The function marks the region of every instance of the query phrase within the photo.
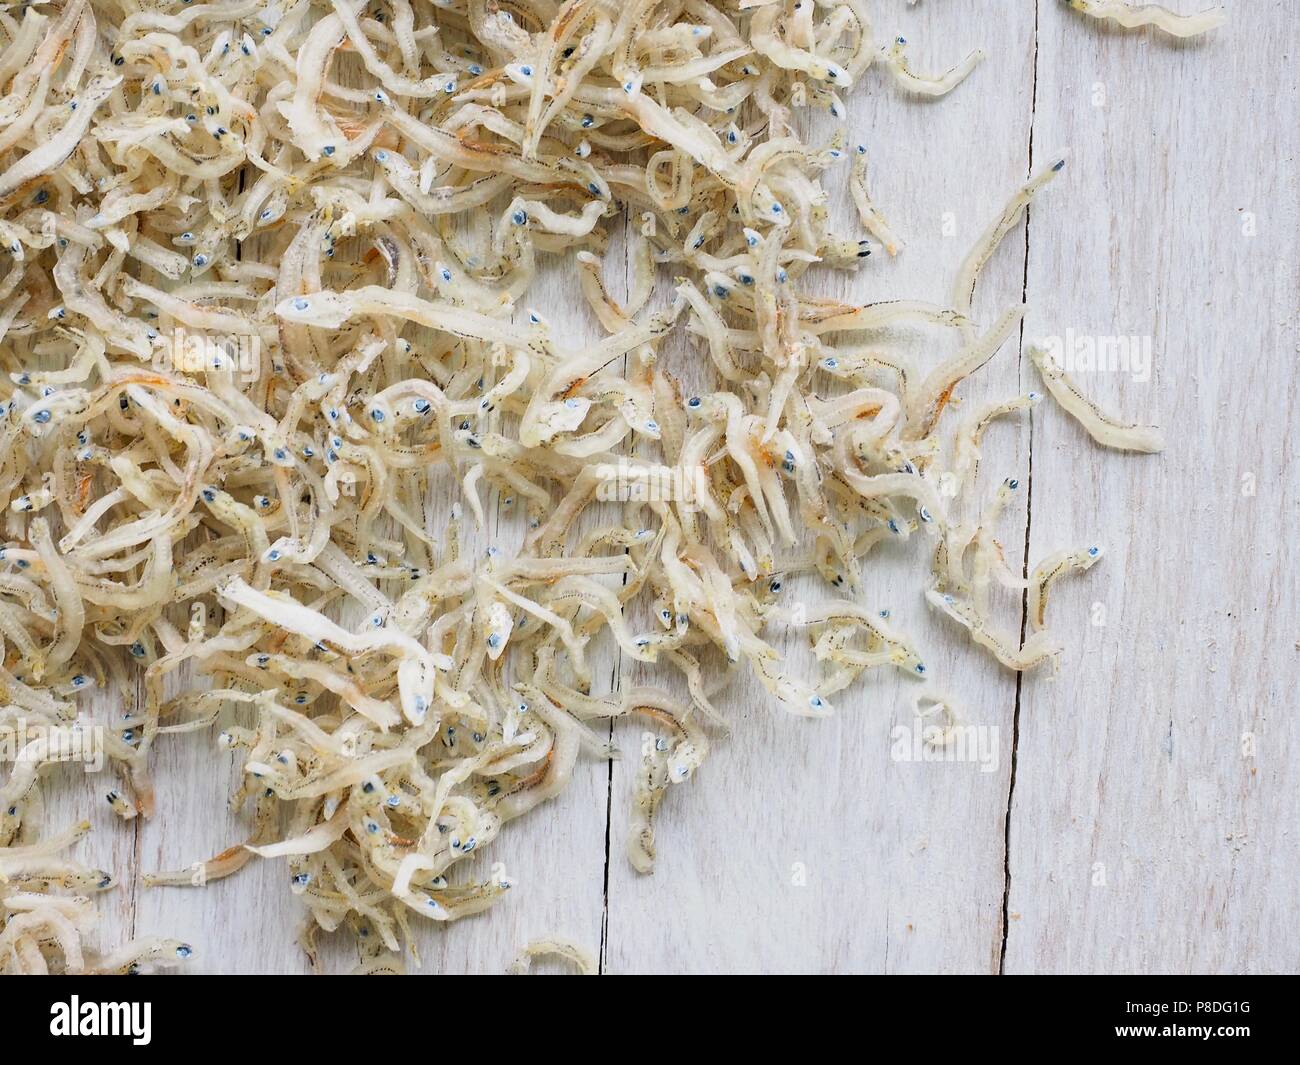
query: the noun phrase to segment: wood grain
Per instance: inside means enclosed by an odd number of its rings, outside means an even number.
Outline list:
[[[1066,211],[1035,210],[1030,223],[1027,331],[1151,336],[1155,372],[1145,385],[1122,373],[1088,373],[1085,386],[1111,408],[1165,425],[1171,445],[1163,456],[1122,458],[1098,449],[1059,410],[1046,407],[1034,415],[1031,556],[1098,537],[1110,555],[1083,579],[1061,586],[1052,608],[1057,624],[1075,638],[1059,677],[1026,676],[1021,693],[1018,761],[1011,820],[1008,972],[1294,972],[1300,955],[1289,931],[1299,903],[1295,827],[1300,783],[1295,756],[1297,653],[1295,416],[1297,275],[1296,74],[1284,4],[1234,4],[1229,25],[1202,43],[1179,46],[1145,34],[1120,35],[1081,28],[1058,4],[1044,3],[1040,14],[1035,145],[1073,144]],[[1105,611],[1105,626],[1089,624],[1094,602]],[[1093,106],[1093,86],[1102,86],[1107,103]]]
[[[1297,272],[1296,77],[1290,12],[1282,2],[1230,3],[1230,25],[1206,42],[1180,46],[1149,32],[1117,33],[1072,14],[1058,2],[873,2],[877,36],[908,35],[917,67],[942,69],[979,44],[989,58],[953,96],[935,103],[906,97],[880,69],[850,99],[850,136],[869,145],[875,196],[908,248],[852,277],[826,277],[826,291],[858,301],[906,296],[944,301],[961,255],[1038,158],[1069,145],[1073,161],[1006,241],[981,282],[975,309],[984,322],[1026,297],[1026,334],[1152,337],[1153,377],[1090,373],[1084,383],[1104,403],[1167,427],[1169,452],[1144,458],[1102,451],[1054,406],[989,431],[979,492],[1017,475],[1029,489],[1000,532],[1014,567],[1062,547],[1103,540],[1109,556],[1088,574],[1058,586],[1050,614],[1069,642],[1060,675],[1017,679],[928,613],[917,591],[929,565],[921,542],[874,557],[860,595],[917,634],[936,684],[956,694],[993,742],[994,764],[913,762],[892,755],[894,727],[912,728],[913,680],[893,674],[869,678],[836,699],[837,716],[817,723],[787,716],[752,680],[739,679],[717,698],[732,727],[693,781],[672,791],[659,818],[657,872],[640,877],[623,856],[641,724],[615,728],[622,761],[582,761],[567,794],[507,829],[481,862],[503,862],[519,889],[494,911],[421,935],[423,972],[499,972],[527,939],[557,932],[601,950],[604,972],[857,972],[1284,971],[1298,968],[1291,923],[1300,901],[1295,829],[1298,811],[1295,413]],[[108,942],[131,930],[191,938],[198,972],[301,972],[307,965],[292,938],[301,915],[279,862],[261,862],[208,889],[140,889],[138,873],[195,862],[241,840],[246,826],[225,808],[237,771],[206,735],[173,737],[158,747],[159,817],[143,827],[121,825],[98,799],[90,850],[126,880],[105,907]],[[967,404],[1038,386],[1016,339],[961,392]],[[600,335],[563,270],[549,271],[530,298],[564,332]],[[53,789],[51,825],[81,816],[102,778]],[[703,381],[700,350],[677,336],[660,356],[685,382]],[[922,370],[949,353],[933,332],[906,337]],[[838,226],[858,231],[841,172],[829,176]],[[610,688],[644,680],[610,653]],[[1023,619],[1021,602],[1002,603],[1010,630]],[[826,595],[808,583],[788,589],[795,600]],[[328,966],[347,968],[347,951],[331,943]]]
[[[623,857],[632,762],[615,765],[607,955],[610,972],[671,971],[995,971],[1001,946],[1004,829],[1015,679],[931,616],[919,592],[929,572],[929,547],[919,538],[871,557],[861,594],[870,607],[889,609],[898,627],[917,634],[931,675],[966,699],[974,723],[989,727],[999,744],[993,772],[972,764],[900,762],[891,758],[891,729],[912,726],[911,698],[920,683],[891,670],[874,671],[834,700],[838,714],[828,722],[793,718],[749,676],[738,681],[720,704],[734,725],[691,784],[668,798],[660,820],[661,862],[652,877],[637,876]],[[1022,6],[1004,12],[991,57],[965,85],[940,102],[902,95],[884,69],[873,70],[851,100],[848,142],[869,147],[873,196],[908,247],[894,260],[869,262],[857,275],[817,274],[829,294],[854,302],[916,297],[946,304],[960,258],[1025,177],[1031,112],[1033,11]],[[927,4],[911,10],[901,3],[874,5],[878,37],[907,36],[919,68],[943,69],[990,38],[974,3]],[[986,321],[1021,301],[1025,244],[1019,231],[1008,239],[982,280],[976,309]],[[981,485],[1028,470],[1025,431],[999,426],[989,433]],[[1008,349],[970,384],[969,399],[1008,397],[1017,391],[1015,352]],[[902,334],[920,374],[955,350],[951,338],[931,330]],[[861,228],[843,187],[843,170],[828,174],[838,232],[855,233]],[[807,581],[783,593],[794,601],[832,599],[820,581]],[[1024,513],[1007,541],[1023,543]],[[683,359],[670,347],[664,359]]]

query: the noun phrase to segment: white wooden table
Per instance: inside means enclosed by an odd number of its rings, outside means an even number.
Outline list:
[[[526,940],[558,932],[599,950],[604,972],[1262,972],[1300,969],[1295,920],[1300,911],[1297,552],[1297,73],[1294,10],[1283,0],[1226,0],[1231,22],[1205,40],[1181,44],[1150,32],[1114,32],[1071,13],[1059,0],[872,0],[878,37],[906,34],[918,68],[941,70],[978,45],[989,55],[964,86],[938,103],[907,98],[879,68],[850,97],[850,134],[871,146],[873,194],[908,245],[902,255],[839,281],[835,294],[860,301],[907,296],[944,302],[959,258],[1031,168],[1066,146],[1072,161],[1007,240],[980,284],[975,311],[986,321],[1023,298],[1029,306],[1024,334],[1151,337],[1152,374],[1091,373],[1083,381],[1104,404],[1166,427],[1171,447],[1159,457],[1103,452],[1053,404],[989,431],[980,489],[1017,475],[1028,488],[1001,531],[1013,569],[1060,548],[1102,541],[1108,556],[1091,572],[1058,585],[1050,613],[1068,643],[1059,674],[1011,675],[928,613],[918,591],[928,563],[918,546],[872,560],[865,595],[918,635],[937,683],[959,696],[993,742],[990,764],[917,762],[890,757],[895,726],[913,727],[909,679],[875,675],[840,697],[835,718],[818,723],[788,716],[753,682],[736,683],[719,701],[735,725],[691,783],[671,792],[660,817],[658,870],[641,878],[623,857],[639,735],[634,725],[613,730],[627,759],[582,762],[570,791],[504,832],[481,861],[502,863],[519,886],[495,910],[421,935],[423,972],[499,972]],[[305,972],[293,938],[300,915],[282,862],[265,861],[206,889],[140,887],[139,873],[188,865],[246,837],[225,804],[239,771],[205,733],[165,741],[157,751],[158,817],[124,826],[101,801],[107,778],[66,776],[50,824],[92,813],[97,830],[83,850],[125,882],[104,900],[105,939],[173,933],[195,943],[197,972]],[[1014,342],[962,392],[968,402],[1040,387]],[[552,273],[533,302],[553,319],[597,335],[566,275]],[[856,230],[840,170],[827,175],[846,233]],[[690,379],[697,351],[682,340],[661,354]],[[610,659],[609,684],[635,683],[633,671]],[[332,969],[351,965],[342,943],[328,954]]]

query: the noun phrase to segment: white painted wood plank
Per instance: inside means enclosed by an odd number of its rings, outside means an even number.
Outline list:
[[[574,768],[572,782],[562,794],[505,826],[500,836],[460,876],[482,878],[497,862],[517,886],[488,912],[431,929],[420,943],[427,956],[425,973],[500,973],[529,941],[556,936],[573,940],[595,955],[599,949],[604,906],[605,839],[607,818],[608,762],[591,752],[583,752]],[[521,322],[533,308],[552,324],[555,337],[565,344],[594,343],[605,335],[598,323],[583,314],[572,273],[562,258],[542,255],[538,277],[516,314]],[[518,549],[526,532],[520,508],[499,511],[491,539],[507,556]],[[593,648],[590,657],[596,695],[612,684],[615,664],[609,648]],[[532,964],[534,973],[570,972],[566,964],[542,958]],[[590,515],[583,515],[572,535],[576,541],[594,522]],[[610,277],[610,292],[618,299],[624,293],[622,277]],[[498,499],[492,498],[489,513],[497,510]],[[479,551],[490,541],[483,537]]]
[[[195,952],[185,971],[200,973],[288,973],[308,971],[305,955],[294,940],[304,912],[291,897],[284,860],[253,861],[230,877],[200,886],[136,886],[136,924],[144,933],[169,935],[190,942]],[[251,820],[247,811],[232,811],[228,802],[241,782],[244,754],[219,749],[216,735],[229,724],[248,724],[248,717],[226,709],[216,725],[207,731],[163,737],[155,748],[152,766],[156,784],[157,810],[154,817],[140,824],[139,874],[188,869],[198,872],[196,865],[248,840]]]
[[[584,753],[566,792],[506,827],[473,861],[458,862],[449,878],[454,883],[485,879],[493,870],[513,880],[516,888],[488,911],[447,924],[415,921],[417,959],[408,960],[408,972],[489,973],[502,971],[529,940],[558,934],[598,951],[603,913],[608,766],[605,762]],[[231,973],[296,973],[309,971],[308,959],[295,940],[306,910],[291,896],[284,859],[255,860],[231,878],[204,886],[140,889],[136,922],[192,941],[196,952],[188,971]],[[210,732],[172,738],[160,746],[155,769],[159,783],[159,815],[142,829],[142,871],[183,868],[248,839],[249,814],[231,814],[226,799],[239,786],[241,758],[216,750],[215,737],[227,718]],[[542,311],[567,345],[602,337],[599,324],[572,310],[580,304],[571,272],[555,258],[543,255],[527,304]],[[491,543],[510,555],[525,534],[521,514],[499,515],[495,490],[479,486],[490,529],[478,529],[466,504],[463,528],[467,549],[480,558]],[[438,468],[432,492],[433,529],[443,530],[452,502],[464,500],[461,487],[444,466]],[[348,972],[356,963],[351,933],[346,931],[319,940],[323,971]],[[613,657],[591,655],[598,676],[613,676]],[[534,972],[564,971],[546,959],[534,963]],[[614,277],[610,288],[616,296],[622,291],[622,278]],[[355,80],[344,70],[343,82]]]
[[[1009,972],[1251,972],[1296,970],[1294,916],[1300,906],[1296,828],[1300,805],[1294,719],[1297,680],[1296,421],[1297,106],[1293,11],[1283,3],[1230,3],[1230,24],[1202,43],[1178,46],[1152,35],[1102,32],[1051,3],[1041,2],[1036,146],[1073,145],[1061,204],[1033,213],[1029,264],[1030,332],[1152,336],[1155,372],[1146,384],[1125,373],[1082,373],[1079,379],[1103,403],[1165,426],[1170,448],[1161,456],[1130,457],[1099,449],[1058,409],[1045,405],[1034,415],[1032,557],[1099,537],[1110,555],[1086,576],[1061,585],[1050,609],[1054,623],[1071,641],[1060,677],[1033,676],[1025,680],[1011,830]],[[1105,627],[1089,624],[1094,603],[1105,611]],[[1257,495],[1242,494],[1245,477],[1255,478]]]
[[[553,935],[566,936],[597,952],[602,922],[608,770],[605,761],[584,753],[566,792],[507,826],[473,861],[457,863],[449,877],[453,883],[484,879],[494,870],[511,878],[517,886],[490,910],[446,925],[414,921],[419,962],[408,961],[408,972],[501,973],[527,941]],[[308,972],[308,961],[295,939],[306,911],[290,893],[285,859],[256,860],[232,877],[200,888],[176,887],[141,889],[136,922],[191,940],[197,953],[188,969],[198,972],[249,973]],[[238,785],[243,758],[216,749],[215,738],[224,721],[209,732],[170,738],[159,746],[155,764],[159,787],[158,816],[143,829],[142,870],[185,868],[248,838],[249,814],[231,815],[226,800]],[[529,294],[530,304],[563,328],[567,344],[599,338],[599,326],[565,313],[572,300],[571,277],[553,268],[540,277]],[[516,549],[524,531],[521,520],[497,514],[496,492],[479,487],[492,529],[477,529],[466,505],[464,527],[467,550],[480,558],[491,543],[508,555]],[[320,938],[322,969],[346,973],[357,963],[350,931]],[[460,487],[443,466],[434,487],[434,529],[443,529],[452,501],[463,499]],[[612,658],[591,656],[598,676],[612,676]],[[554,966],[543,959],[533,971],[546,972]]]
[[[627,759],[615,765],[607,958],[609,972],[774,971],[995,972],[1000,952],[1004,832],[1015,680],[928,613],[920,592],[929,574],[929,542],[919,533],[910,546],[881,552],[867,563],[862,601],[892,610],[896,625],[916,634],[937,682],[966,696],[973,722],[990,727],[998,763],[987,774],[973,764],[898,762],[891,758],[891,728],[912,725],[910,705],[918,683],[893,671],[877,671],[834,699],[837,716],[821,723],[793,717],[749,677],[717,700],[733,727],[689,784],[674,788],[658,821],[659,864],[651,877],[635,874],[624,857],[640,723],[616,729]],[[958,2],[909,8],[901,2],[872,4],[878,37],[906,34],[917,68],[943,69],[980,44],[991,57],[963,86],[942,102],[920,101],[901,94],[885,71],[876,69],[848,100],[850,143],[865,142],[871,151],[873,196],[909,246],[894,262],[873,262],[855,276],[822,274],[819,292],[857,302],[910,296],[947,303],[951,280],[965,251],[1026,175],[1034,27],[1032,10],[1016,6],[991,24],[983,4]],[[1024,240],[1013,232],[990,267],[978,293],[977,312],[985,322],[1021,300]],[[1027,469],[1024,426],[990,431],[980,490]],[[1018,390],[1015,350],[1011,346],[962,391],[969,401],[1011,396]],[[955,350],[955,339],[925,330],[912,346],[922,372]],[[841,233],[859,232],[841,170],[827,174]],[[708,360],[695,349],[670,344],[661,357],[672,368]],[[787,598],[833,598],[819,580],[787,588]],[[1023,543],[1024,511],[1008,520],[1007,543]],[[1018,625],[1020,602],[1008,600],[1008,626]],[[945,236],[945,213],[955,229]]]
[[[110,807],[105,797],[110,790],[123,784],[108,765],[100,766],[93,750],[86,752],[86,760],[76,760],[47,770],[40,787],[44,802],[43,827],[38,835],[43,840],[66,830],[83,820],[91,821],[91,833],[67,856],[92,868],[102,869],[114,876],[114,887],[94,896],[99,922],[87,941],[93,951],[108,952],[132,938],[133,930],[137,832],[136,821],[124,822]],[[120,695],[112,690],[97,690],[84,699],[84,715],[92,727],[103,727],[120,722]],[[0,779],[7,779],[8,765]]]

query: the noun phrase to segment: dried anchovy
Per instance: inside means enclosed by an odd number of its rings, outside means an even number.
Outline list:
[[[1226,21],[1224,9],[1218,5],[1193,14],[1178,14],[1159,4],[1134,4],[1124,0],[1065,0],[1071,8],[1095,19],[1112,21],[1125,28],[1138,28],[1152,26],[1174,37],[1183,38],[1198,36],[1218,27]]]

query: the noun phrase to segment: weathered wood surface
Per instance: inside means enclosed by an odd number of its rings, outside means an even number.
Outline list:
[[[1103,542],[1109,554],[1093,571],[1058,585],[1050,615],[1068,642],[1060,674],[1015,678],[929,613],[918,592],[929,563],[919,542],[873,560],[864,595],[918,634],[934,681],[959,697],[991,743],[986,764],[901,761],[891,729],[914,727],[908,678],[874,676],[837,698],[837,716],[821,723],[788,717],[753,681],[738,682],[717,699],[733,726],[693,781],[670,794],[660,816],[657,872],[639,877],[623,856],[641,725],[614,729],[624,760],[583,762],[568,793],[506,831],[481,861],[502,862],[519,887],[495,910],[421,937],[424,972],[499,972],[527,939],[558,932],[600,949],[604,972],[823,971],[842,972],[1295,971],[1294,915],[1300,910],[1296,540],[1297,82],[1292,14],[1282,1],[1229,2],[1230,24],[1205,41],[1179,45],[1151,32],[1119,33],[1080,18],[1059,3],[876,0],[876,33],[908,35],[917,67],[941,69],[980,44],[989,57],[962,88],[938,103],[907,98],[880,69],[850,99],[850,136],[871,146],[873,194],[908,245],[900,256],[833,283],[835,294],[859,300],[906,296],[944,301],[961,255],[1031,168],[1065,146],[1072,162],[1006,240],[981,282],[975,308],[983,321],[1025,298],[1030,306],[1024,336],[1150,337],[1152,374],[1087,372],[1083,384],[1104,403],[1167,427],[1171,447],[1161,457],[1102,451],[1050,403],[989,431],[979,490],[1016,475],[1027,489],[1001,531],[1013,569],[1062,547]],[[263,862],[205,890],[141,888],[138,873],[187,865],[243,839],[244,826],[225,809],[236,768],[205,734],[171,738],[158,748],[159,816],[148,825],[121,825],[98,798],[104,777],[66,775],[50,816],[54,825],[96,810],[91,852],[127,882],[105,901],[106,937],[170,933],[193,939],[200,972],[305,972],[294,935],[300,916],[279,862]],[[962,393],[968,403],[1040,386],[1014,341]],[[599,335],[565,273],[551,273],[533,300],[559,327]],[[689,382],[701,353],[683,340],[661,354]],[[845,233],[857,230],[840,171],[828,176]],[[639,674],[610,656],[609,684],[636,684]],[[920,366],[940,357],[925,335],[916,338]],[[1007,627],[1017,630],[1022,604],[1007,599]],[[348,964],[339,948],[326,953],[333,969]]]

